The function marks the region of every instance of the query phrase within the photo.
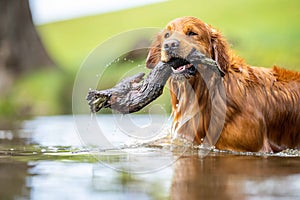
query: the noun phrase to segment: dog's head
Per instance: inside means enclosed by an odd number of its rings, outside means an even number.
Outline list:
[[[167,62],[176,60],[176,64],[172,66],[174,74],[183,74],[191,76],[195,75],[198,69],[190,63],[186,58],[193,48],[202,53],[206,56],[215,60],[218,64],[221,71],[226,72],[229,64],[228,46],[222,35],[214,28],[198,19],[193,17],[182,17],[169,22],[162,32],[158,34],[151,47],[146,61],[146,65],[148,68],[152,68],[160,61]]]

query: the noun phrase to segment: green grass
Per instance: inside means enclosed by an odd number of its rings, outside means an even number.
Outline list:
[[[65,79],[63,74],[61,71],[57,71],[52,69],[53,70],[42,71],[38,71],[29,75],[25,76],[25,77],[17,81],[11,96],[16,101],[14,102],[23,109],[26,108],[25,112],[33,113],[37,115],[52,114],[60,113],[62,109],[61,105],[61,94],[62,96],[61,88],[63,88]]]
[[[237,0],[231,0],[227,1],[219,0],[204,0],[200,1],[192,0],[188,1],[180,0],[174,0],[133,9],[61,22],[40,26],[39,30],[48,49],[57,62],[69,70],[77,70],[81,63],[91,50],[102,42],[119,33],[133,29],[148,27],[164,27],[166,23],[175,18],[189,15],[197,17],[210,24],[218,28],[231,42],[235,50],[251,64],[262,66],[270,66],[274,64],[279,64],[289,68],[295,69],[300,68],[300,61],[298,58],[300,51],[299,44],[300,46],[300,1],[296,0],[283,1],[281,0],[247,0],[243,1]]]
[[[100,44],[117,34],[133,29],[151,27],[163,27],[172,19],[184,16],[195,16],[219,29],[231,43],[233,49],[251,65],[270,67],[275,64],[291,69],[300,70],[300,21],[300,1],[296,0],[283,1],[279,0],[227,0],[192,0],[188,1],[182,0],[175,0],[162,3],[116,12],[48,24],[37,27],[46,48],[51,56],[62,70],[58,71],[41,71],[24,77],[17,82],[9,98],[14,100],[0,100],[0,107],[6,108],[0,110],[0,116],[7,116],[7,112],[18,112],[10,102],[16,102],[24,108],[28,105],[34,114],[44,115],[66,113],[71,112],[71,106],[72,82],[80,66],[92,50]],[[124,63],[122,68],[111,69],[111,73],[107,73],[103,79],[102,84],[103,88],[112,86],[130,67],[130,63]],[[164,102],[169,98],[165,96],[159,99]],[[105,59],[99,56],[99,60]]]

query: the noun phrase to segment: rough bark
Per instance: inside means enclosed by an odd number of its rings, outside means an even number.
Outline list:
[[[129,77],[123,80],[111,89],[103,90],[100,91],[96,90],[89,90],[87,97],[88,103],[92,112],[97,112],[103,108],[110,108],[119,112],[124,113],[130,113],[138,111],[160,96],[166,83],[168,79],[171,76],[172,72],[171,66],[175,64],[176,60],[167,63],[159,62],[152,70],[143,82],[144,73],[140,73],[131,77]],[[206,66],[210,70],[212,70],[217,73],[221,76],[224,76],[224,73],[219,67],[215,61],[209,58],[205,57],[205,55],[193,49],[187,57],[187,60],[195,66],[202,65]]]
[[[0,0],[0,94],[9,87],[16,78],[25,73],[30,72],[39,68],[54,66],[53,61],[49,57],[43,46],[33,23],[28,0]]]
[[[170,66],[168,64],[160,62],[149,74],[146,79],[142,82],[145,73],[140,73],[131,77],[129,77],[123,80],[114,87],[110,89],[106,90],[99,91],[95,90],[90,90],[87,97],[90,106],[91,112],[98,112],[102,108],[110,108],[118,111],[122,113],[130,113],[138,111],[147,105],[158,97],[162,94],[164,85],[170,76],[172,71]]]

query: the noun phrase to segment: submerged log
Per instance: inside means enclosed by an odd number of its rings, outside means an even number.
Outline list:
[[[124,79],[112,88],[105,90],[97,91],[99,90],[90,90],[86,98],[90,107],[90,109],[93,113],[97,112],[103,108],[110,108],[124,114],[138,111],[160,96],[163,92],[163,89],[168,79],[172,73],[172,65],[176,65],[176,60],[166,63],[160,62],[153,68],[144,81],[143,82],[144,73],[140,73],[130,77]],[[187,60],[195,66],[198,66],[199,64],[204,65],[223,76],[224,76],[224,73],[219,67],[215,61],[209,58],[205,57],[205,55],[193,49],[187,57]]]

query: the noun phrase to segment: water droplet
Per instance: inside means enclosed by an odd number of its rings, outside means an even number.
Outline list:
[[[91,120],[97,119],[95,118],[96,116],[96,114],[92,112],[91,113]]]

